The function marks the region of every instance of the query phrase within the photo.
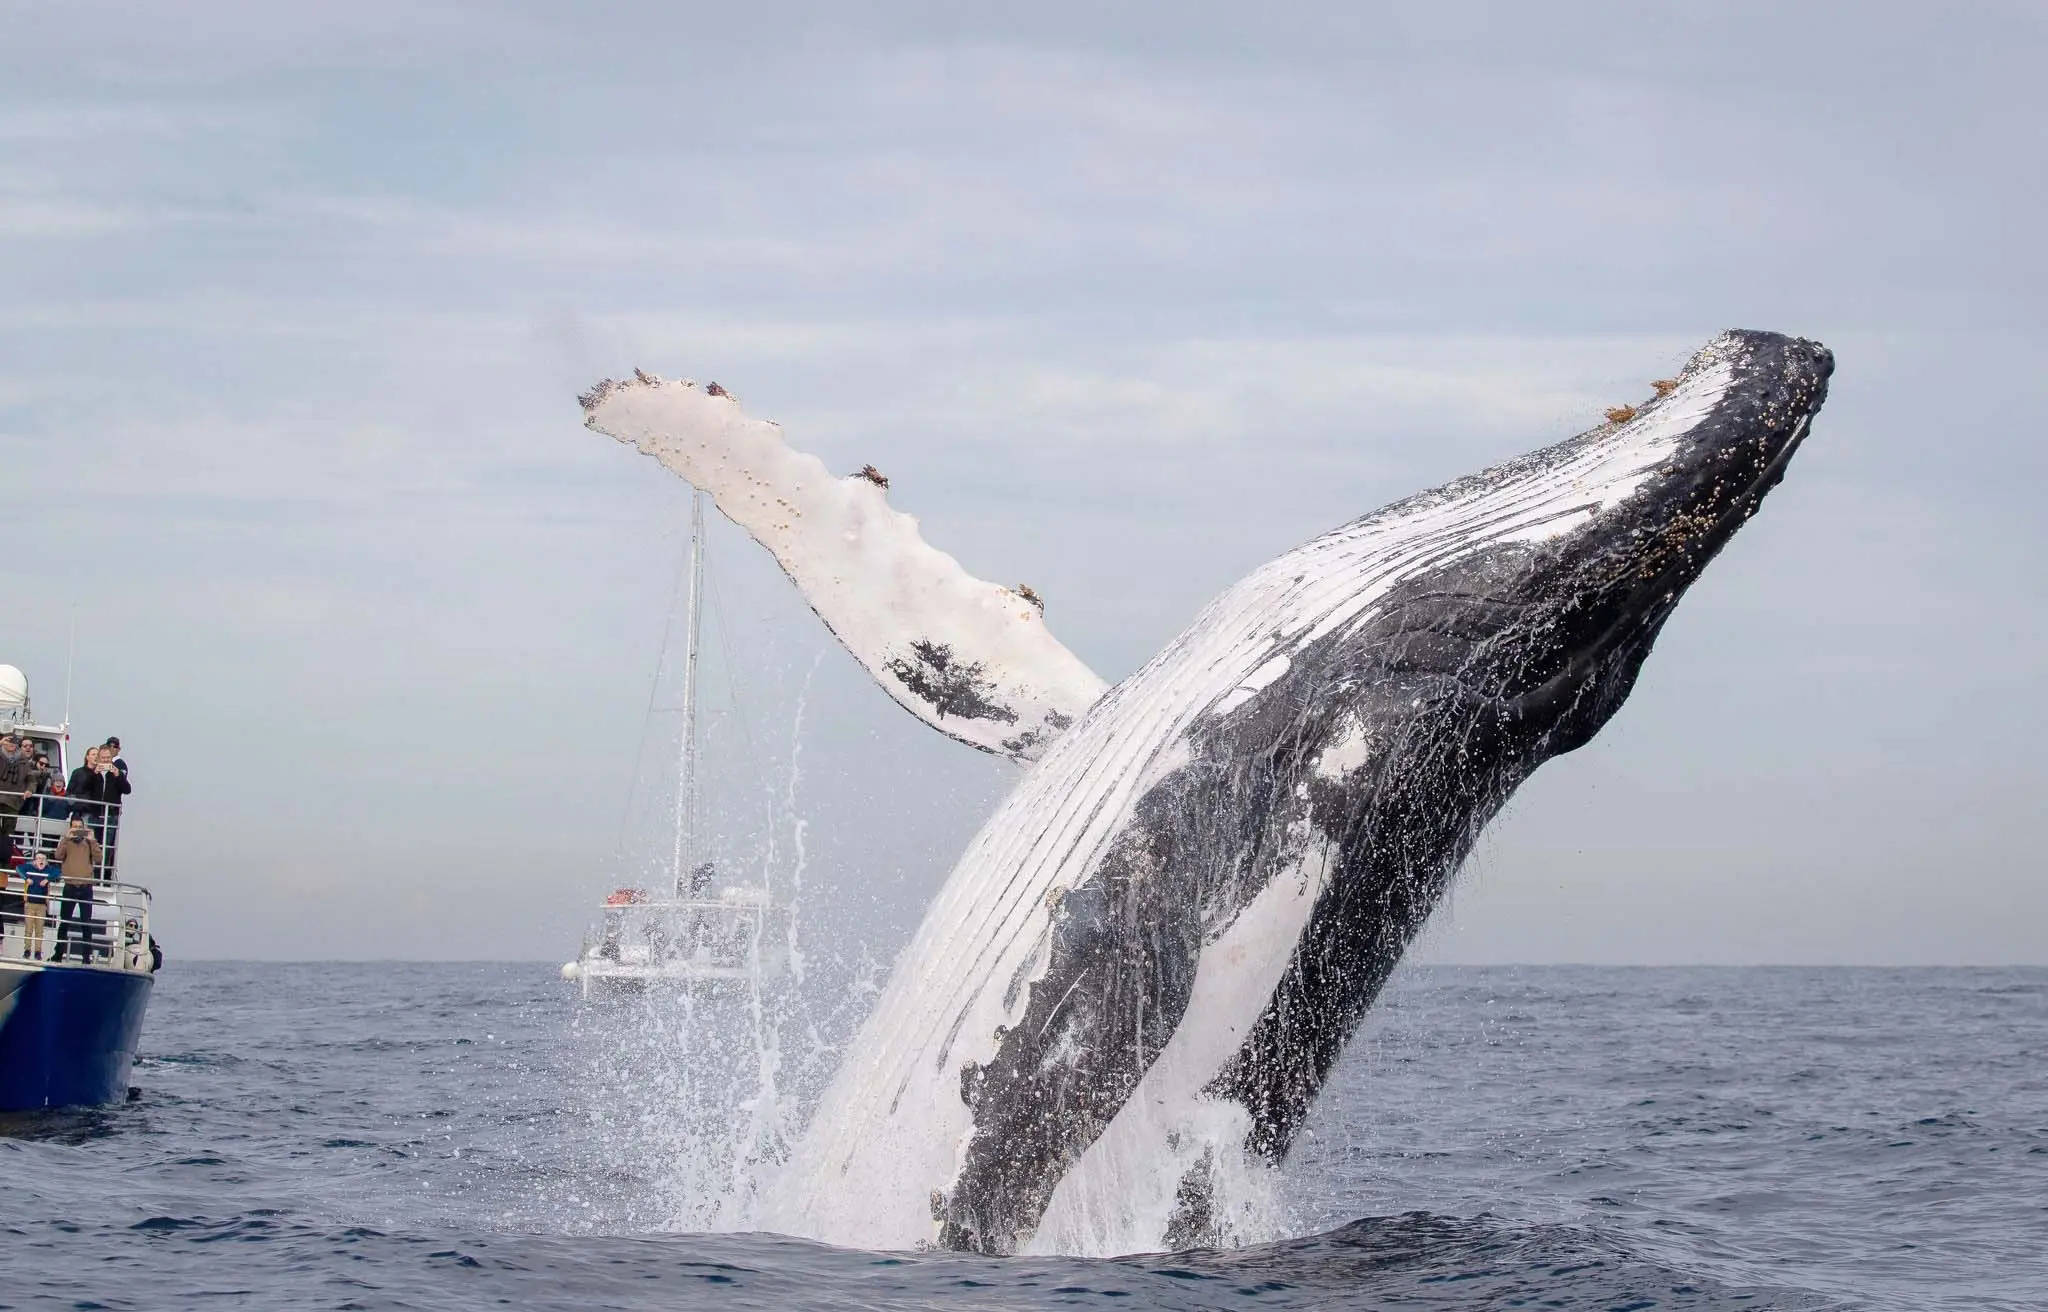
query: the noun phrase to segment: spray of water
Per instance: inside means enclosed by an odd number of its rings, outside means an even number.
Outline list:
[[[764,1199],[852,1030],[879,991],[885,967],[859,942],[840,952],[828,927],[806,916],[807,824],[801,813],[805,716],[824,652],[818,651],[797,691],[780,769],[762,769],[763,819],[751,851],[729,852],[725,868],[764,893],[778,912],[753,921],[749,978],[713,987],[700,981],[662,983],[638,993],[596,998],[580,1007],[575,1024],[590,1135],[585,1148],[597,1175],[614,1186],[594,1210],[582,1197],[573,1223],[581,1228],[707,1232],[759,1228],[771,1224]]]

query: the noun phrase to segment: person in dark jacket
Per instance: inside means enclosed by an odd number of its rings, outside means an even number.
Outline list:
[[[104,826],[103,777],[99,769],[100,748],[87,748],[83,763],[73,770],[66,786],[67,800],[71,817],[83,819],[97,835]]]
[[[33,812],[39,834],[44,831],[44,821],[62,821],[68,814],[68,808],[61,794],[63,782],[57,775],[47,754],[39,748],[35,752],[36,759],[35,768],[40,781],[38,792],[23,809],[25,819]]]
[[[102,837],[105,848],[105,870],[111,873],[117,857],[118,831],[122,808],[122,799],[133,791],[129,778],[127,763],[120,756],[120,739],[111,736],[100,748],[101,798],[105,808],[106,820]]]

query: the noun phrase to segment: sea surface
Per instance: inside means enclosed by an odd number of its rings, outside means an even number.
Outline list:
[[[130,1103],[109,1109],[0,1117],[0,1308],[1020,1308],[2048,1308],[2048,970],[1433,968],[1404,973],[1349,1052],[1283,1182],[1286,1238],[1239,1249],[1101,1259],[858,1252],[773,1234],[690,1232],[691,1145],[689,1085],[650,1076],[651,1092],[632,1090],[636,1044],[669,1042],[676,1031],[617,1025],[582,1008],[548,964],[173,964],[160,976]],[[713,1066],[734,1053],[709,1044],[686,1060]]]

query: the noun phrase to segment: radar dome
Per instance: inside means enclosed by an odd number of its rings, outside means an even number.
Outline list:
[[[25,674],[19,668],[9,665],[0,665],[0,709],[18,710],[26,708],[28,703],[28,686]]]

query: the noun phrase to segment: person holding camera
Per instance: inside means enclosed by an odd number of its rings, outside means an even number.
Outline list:
[[[42,821],[62,819],[67,812],[62,798],[49,792],[55,773],[49,756],[39,748],[36,752],[35,770],[39,780],[36,792],[32,799],[32,806],[37,824],[37,833],[42,833]],[[24,812],[25,817],[32,807],[25,807]]]
[[[120,756],[120,739],[111,736],[99,749],[99,767],[101,779],[99,793],[104,808],[105,820],[101,836],[105,849],[105,869],[110,873],[117,858],[118,831],[122,808],[122,799],[133,791],[128,775],[127,763]]]
[[[62,896],[53,962],[63,963],[72,944],[78,944],[75,951],[81,961],[90,961],[98,947],[98,922],[94,914],[96,873],[105,853],[102,844],[88,831],[84,818],[75,814],[70,819],[67,832],[56,848],[55,859],[60,869]]]

